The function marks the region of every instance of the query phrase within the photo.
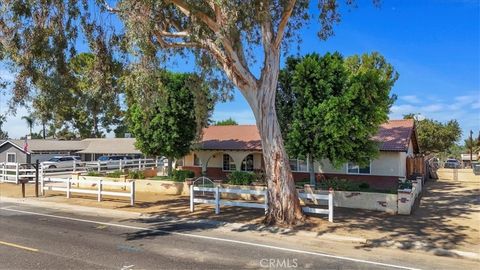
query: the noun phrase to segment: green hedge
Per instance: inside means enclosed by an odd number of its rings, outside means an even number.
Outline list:
[[[249,185],[255,180],[255,176],[253,173],[240,171],[234,171],[227,176],[227,181],[229,184],[236,185]]]
[[[179,182],[185,181],[186,178],[192,178],[196,175],[195,174],[193,171],[187,170],[174,170],[172,173],[172,180]]]

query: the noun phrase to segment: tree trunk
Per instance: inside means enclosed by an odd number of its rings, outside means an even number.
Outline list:
[[[42,123],[43,133],[43,139],[46,139],[46,126],[45,122]]]
[[[310,185],[315,188],[316,186],[316,181],[314,167],[314,162],[312,154],[308,155],[309,173]]]
[[[257,89],[244,89],[242,92],[249,103],[255,115],[257,126],[260,134],[265,167],[265,176],[267,180],[268,192],[268,210],[266,214],[265,222],[268,226],[274,224],[288,226],[295,225],[303,223],[305,218],[302,211],[289,163],[288,157],[286,153],[275,108],[275,96],[279,70],[279,55],[272,52],[266,60],[266,68],[262,73],[262,78],[259,80]]]
[[[169,157],[168,158],[168,165],[167,172],[168,176],[172,176],[173,166],[173,159]]]

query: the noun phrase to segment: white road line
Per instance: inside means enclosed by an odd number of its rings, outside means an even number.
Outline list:
[[[410,267],[365,260],[333,255],[323,253],[315,252],[274,246],[243,241],[207,236],[185,233],[166,231],[157,229],[153,229],[121,224],[103,222],[92,220],[82,219],[63,216],[58,216],[49,214],[39,213],[21,210],[13,209],[7,207],[3,207],[2,210],[22,213],[27,214],[35,215],[67,220],[104,225],[115,227],[139,230],[144,230],[148,231],[181,236],[225,242],[245,245],[290,252],[317,256],[337,259],[355,262],[401,269],[416,270],[421,270],[418,268],[414,268]]]

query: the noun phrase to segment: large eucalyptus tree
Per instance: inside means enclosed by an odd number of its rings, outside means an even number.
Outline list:
[[[275,96],[280,66],[281,51],[299,39],[298,30],[312,19],[309,13],[310,1],[304,0],[168,0],[160,1],[150,0],[90,1],[84,0],[80,5],[75,1],[3,0],[0,9],[0,42],[8,57],[16,63],[18,70],[14,96],[19,99],[28,92],[27,84],[51,77],[63,83],[67,58],[74,53],[79,37],[85,37],[98,54],[115,46],[128,52],[132,59],[146,55],[161,57],[176,55],[194,55],[198,69],[206,79],[219,89],[227,81],[240,90],[252,109],[261,136],[268,187],[269,209],[266,216],[266,223],[294,224],[304,219],[297,196],[278,122],[275,107]],[[328,0],[318,0],[320,27],[318,34],[324,40],[333,34],[333,25],[340,21],[340,1]],[[255,62],[262,63],[259,72],[253,69]],[[354,0],[341,1],[347,5],[352,5]],[[81,29],[85,35],[77,35]]]

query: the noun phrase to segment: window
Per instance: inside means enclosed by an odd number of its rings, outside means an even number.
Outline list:
[[[290,159],[289,161],[291,170],[294,172],[308,172],[309,166],[309,165],[307,160],[297,159]]]
[[[7,155],[7,162],[15,163],[16,161],[16,153],[9,153],[5,154]]]
[[[251,154],[247,156],[246,156],[242,162],[241,166],[241,170],[244,171],[253,171],[254,169],[254,164],[253,155]]]
[[[223,170],[226,171],[232,171],[236,170],[236,167],[233,159],[230,155],[226,154],[224,154],[223,157]]]
[[[194,166],[202,166],[201,161],[196,154],[194,154],[194,158],[193,163]]]
[[[347,173],[350,174],[370,174],[370,164],[364,167],[360,167],[359,165],[353,162],[349,162],[347,165]]]

